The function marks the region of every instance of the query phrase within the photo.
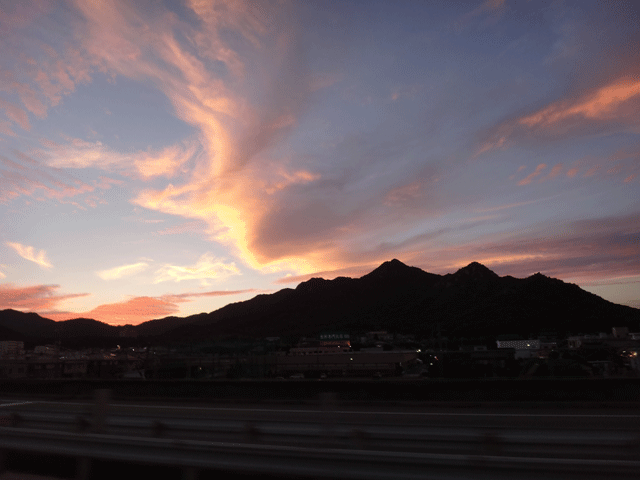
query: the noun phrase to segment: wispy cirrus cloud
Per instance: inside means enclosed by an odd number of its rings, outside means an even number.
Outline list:
[[[25,259],[35,263],[45,268],[52,268],[51,264],[47,259],[45,250],[40,250],[38,253],[33,246],[24,245],[16,242],[6,242],[6,245],[13,249],[20,256]]]
[[[139,262],[132,264],[124,265],[105,270],[102,270],[95,273],[104,280],[113,280],[122,278],[128,276],[134,275],[143,271],[148,267],[148,263],[144,262]]]
[[[49,109],[58,105],[63,97],[73,92],[78,83],[87,83],[93,70],[99,67],[79,49],[72,47],[71,32],[60,28],[60,21],[47,17],[55,7],[45,2],[21,2],[19,6],[0,7],[0,26],[5,62],[0,62],[0,90],[6,93],[13,103],[0,101],[0,110],[4,109],[6,117],[28,132],[31,128],[27,112],[41,119],[45,118]],[[61,42],[62,47],[57,50],[47,43],[35,39],[28,35],[29,40],[25,40],[23,33],[32,31],[35,24],[43,38],[51,34],[67,40]]]
[[[4,203],[21,196],[46,198],[56,200],[61,203],[69,203],[84,208],[71,198],[79,196],[93,194],[87,204],[91,206],[105,202],[102,198],[95,199],[96,192],[110,189],[114,185],[123,185],[123,181],[104,176],[100,176],[99,180],[94,180],[89,183],[80,180],[65,172],[43,165],[27,155],[19,151],[13,151],[13,159],[0,154],[0,203]]]
[[[27,112],[21,108],[14,104],[1,98],[0,99],[0,109],[4,111],[6,117],[14,123],[21,127],[24,130],[29,131],[31,130],[31,126],[29,121]]]
[[[111,149],[99,141],[93,142],[75,138],[69,138],[63,143],[53,142],[46,139],[41,140],[45,149],[40,152],[47,160],[48,165],[57,168],[83,168],[96,167],[108,171],[112,171],[146,180],[158,177],[172,178],[178,174],[181,168],[190,161],[199,149],[198,143],[192,139],[168,146],[162,149],[142,151],[131,153],[121,153]]]
[[[154,283],[158,283],[168,281],[180,282],[186,280],[200,280],[204,282],[211,279],[223,279],[233,275],[238,275],[241,273],[234,263],[226,263],[222,260],[215,257],[209,253],[204,253],[193,266],[182,266],[166,264],[155,272],[155,276]]]

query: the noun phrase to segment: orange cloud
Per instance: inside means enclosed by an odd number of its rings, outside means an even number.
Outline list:
[[[34,248],[35,247],[23,245],[19,243],[15,242],[6,242],[6,245],[10,247],[14,250],[23,258],[30,261],[35,263],[45,268],[51,268],[52,266],[46,257],[46,251],[40,250],[37,254]]]
[[[174,302],[159,298],[147,297],[136,297],[122,302],[101,305],[87,312],[81,314],[82,317],[86,317],[112,324],[137,324],[147,320],[168,316],[177,313],[179,309]]]
[[[244,290],[226,291],[215,291],[175,294],[168,294],[157,297],[140,296],[131,298],[126,301],[103,304],[89,311],[79,313],[67,312],[57,312],[53,311],[44,313],[47,317],[58,321],[81,317],[90,318],[107,323],[117,325],[133,324],[134,325],[150,320],[164,317],[178,313],[179,309],[178,304],[191,301],[195,298],[208,297],[230,296],[253,292],[253,288]],[[3,297],[0,289],[0,299]]]
[[[640,122],[637,112],[640,108],[640,80],[630,76],[624,76],[615,79],[603,86],[593,88],[572,99],[558,100],[530,114],[503,122],[497,126],[489,136],[478,148],[476,155],[500,148],[514,141],[521,141],[544,137],[554,138],[570,135],[584,135],[596,132],[601,133],[605,129],[622,130],[630,128],[637,128]]]
[[[539,164],[536,168],[534,172],[533,172],[523,179],[518,182],[518,185],[521,186],[530,184],[532,180],[536,177],[538,177],[547,166],[546,164]]]
[[[552,128],[564,120],[574,117],[589,119],[610,120],[631,115],[636,118],[636,113],[621,109],[625,103],[640,95],[640,81],[627,77],[623,77],[574,101],[562,101],[554,103],[531,115],[522,118],[517,122],[528,127]]]
[[[0,284],[0,308],[4,309],[9,308],[33,311],[55,309],[59,303],[69,299],[88,296],[88,293],[74,294],[56,294],[60,287],[59,285],[41,285],[21,287],[17,287],[11,284]]]

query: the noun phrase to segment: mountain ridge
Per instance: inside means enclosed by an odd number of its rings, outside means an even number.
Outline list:
[[[640,309],[615,304],[583,290],[579,286],[537,273],[526,278],[502,277],[478,262],[473,262],[453,273],[443,275],[433,274],[393,258],[360,278],[338,277],[331,280],[314,277],[292,288],[285,288],[270,294],[260,294],[246,301],[232,303],[214,311],[183,317],[167,317],[151,320],[129,328],[139,335],[165,341],[193,341],[207,337],[259,337],[289,335],[308,336],[327,330],[356,331],[385,330],[428,337],[444,332],[452,336],[498,335],[508,333],[531,334],[536,332],[554,330],[560,333],[605,331],[614,326],[626,326],[633,330],[640,329]],[[55,322],[33,313],[0,311],[0,337],[7,329],[29,337],[46,338],[71,338],[75,335],[114,337],[124,328],[89,319],[75,319],[64,322]]]

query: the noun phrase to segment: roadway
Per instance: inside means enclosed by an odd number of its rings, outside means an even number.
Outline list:
[[[177,462],[181,467],[189,466],[203,478],[211,471],[310,478],[501,478],[516,474],[521,478],[613,478],[638,478],[640,469],[640,411],[636,408],[581,408],[537,405],[526,407],[514,405],[454,406],[443,404],[389,404],[361,405],[338,404],[328,394],[314,405],[260,404],[217,404],[213,405],[173,402],[158,403],[125,401],[101,403],[34,399],[0,399],[0,416],[5,426],[0,428],[14,442],[4,447],[38,444],[31,454],[46,452],[53,440],[70,455],[79,457],[90,454],[83,450],[83,442],[92,445],[95,461],[135,461],[137,454],[142,463],[162,462],[178,441],[185,453]],[[128,444],[129,457],[117,449]]]

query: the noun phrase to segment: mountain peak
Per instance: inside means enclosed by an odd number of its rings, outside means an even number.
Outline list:
[[[406,265],[402,262],[396,259],[392,259],[383,263],[373,271],[361,278],[391,278],[403,275],[413,268]]]
[[[500,278],[497,274],[485,266],[479,263],[474,261],[468,265],[458,270],[454,275],[458,277],[483,278]]]

